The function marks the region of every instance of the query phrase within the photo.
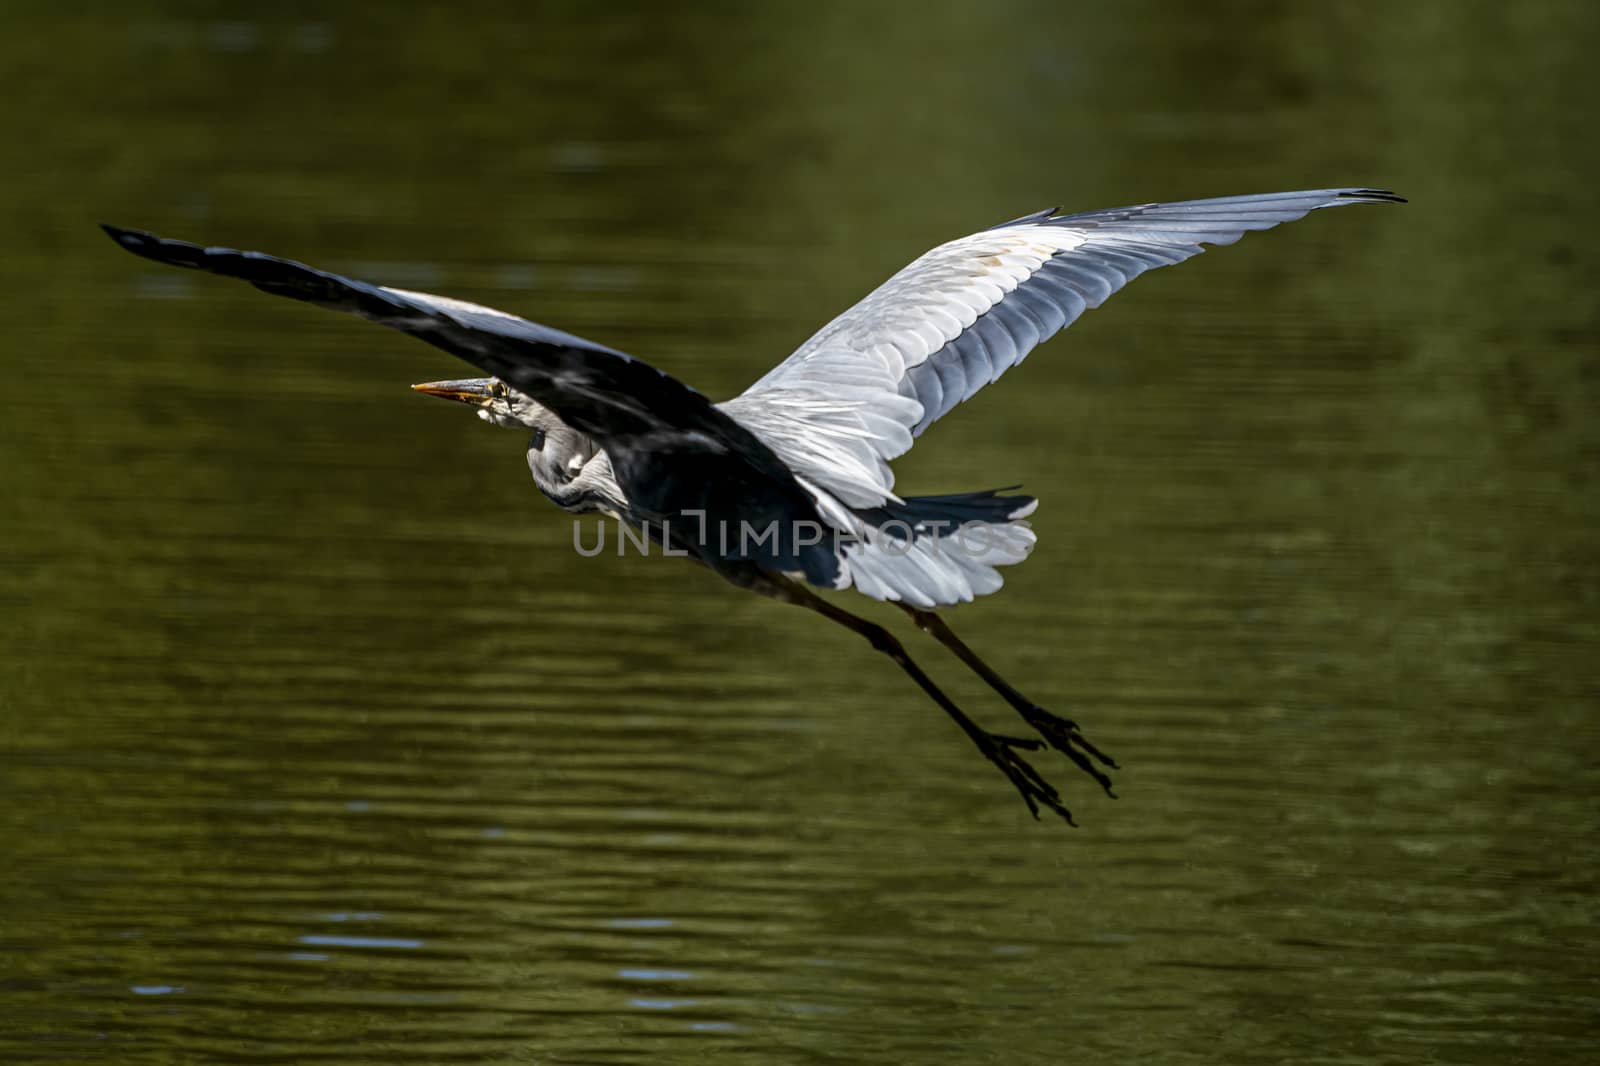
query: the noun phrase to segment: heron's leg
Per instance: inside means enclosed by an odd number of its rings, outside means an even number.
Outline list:
[[[933,636],[948,648],[996,691],[1057,750],[1067,755],[1078,767],[1097,781],[1108,794],[1113,796],[1111,779],[1090,761],[1089,755],[1115,770],[1118,764],[1098,749],[1084,737],[1075,722],[1055,715],[1026,698],[990,667],[957,636],[937,613],[898,603],[921,629]]]
[[[1041,805],[1055,812],[1072,825],[1076,825],[1058,793],[1018,752],[1040,750],[1045,746],[1036,740],[991,733],[984,730],[951,701],[908,655],[898,640],[883,627],[837,607],[813,593],[799,582],[751,568],[723,568],[725,576],[741,586],[779,600],[810,609],[866,638],[872,646],[892,659],[957,723],[984,755],[1002,771],[1021,795],[1036,819]]]

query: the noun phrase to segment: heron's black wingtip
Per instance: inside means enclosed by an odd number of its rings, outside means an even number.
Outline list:
[[[145,232],[128,229],[101,222],[100,228],[114,241],[127,250],[136,254],[150,256],[152,248],[160,244],[160,240],[153,235]]]
[[[1389,203],[1405,203],[1410,202],[1405,198],[1387,189],[1371,189],[1364,188],[1343,191],[1338,198],[1360,202]]]
[[[216,272],[223,273],[208,262],[213,250],[181,241],[165,239],[148,232],[123,228],[104,223],[100,226],[113,240],[130,253],[165,264],[195,269],[212,269]]]

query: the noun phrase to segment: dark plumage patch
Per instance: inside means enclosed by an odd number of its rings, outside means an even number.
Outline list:
[[[264,291],[361,316],[412,335],[490,373],[555,412],[564,422],[597,441],[609,453],[617,478],[639,521],[672,520],[675,535],[690,537],[696,554],[752,561],[773,569],[803,572],[812,583],[834,586],[841,565],[829,544],[806,545],[792,532],[800,522],[824,526],[810,496],[766,444],[685,384],[646,363],[599,344],[501,312],[438,297],[394,291],[263,253],[197,245],[107,225],[104,230],[127,251],[156,261],[245,280]],[[775,541],[759,543],[716,535],[719,528],[738,528],[741,521],[760,529],[775,521],[782,533]],[[684,512],[702,512],[704,522]]]
[[[1026,495],[1000,495],[1021,487],[1013,485],[1004,488],[964,493],[909,497],[898,503],[888,503],[871,509],[855,509],[855,513],[874,526],[888,526],[885,532],[898,539],[905,539],[905,529],[889,523],[903,523],[919,534],[936,533],[948,534],[956,528],[971,522],[998,524],[1010,521],[1036,504],[1036,498]]]

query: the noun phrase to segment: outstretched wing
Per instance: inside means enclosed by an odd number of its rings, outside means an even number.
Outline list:
[[[1202,244],[1229,245],[1246,233],[1298,219],[1315,209],[1356,203],[1405,202],[1388,191],[1351,188],[1279,193],[1150,204],[1060,216],[1045,210],[942,245],[917,259],[826,326],[724,409],[741,418],[758,409],[776,422],[793,407],[792,423],[816,420],[819,403],[830,440],[849,435],[853,469],[872,468],[885,495],[893,486],[886,462],[909,449],[915,435],[1023,359],[1031,350],[1147,270],[1180,262],[1203,251]],[[871,495],[874,486],[854,482],[854,493]],[[820,471],[801,468],[803,474],[817,479]],[[840,428],[855,425],[853,437]]]
[[[660,520],[691,512],[704,520],[673,522],[673,532],[687,539],[708,528],[738,528],[742,520],[760,530],[775,519],[783,532],[802,521],[820,522],[811,497],[768,446],[693,389],[646,363],[599,344],[494,309],[454,299],[368,284],[263,253],[197,245],[106,225],[104,230],[127,251],[160,262],[243,279],[264,291],[358,315],[412,335],[461,358],[545,405],[571,426],[595,439],[609,456],[619,482],[641,518]],[[830,547],[795,545],[791,536],[752,546],[732,537],[727,550],[696,544],[720,558],[749,558],[780,570],[802,570],[814,584],[836,585],[839,567]]]

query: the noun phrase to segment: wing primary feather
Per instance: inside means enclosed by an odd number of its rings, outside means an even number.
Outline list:
[[[968,399],[997,376],[1001,371],[994,362],[975,323],[948,346],[957,350],[964,362],[966,371],[966,389],[961,398],[962,402]]]
[[[994,376],[991,381],[997,380],[1002,373],[1016,364],[1019,358],[1017,344],[1008,331],[1004,329],[998,320],[987,314],[976,321],[971,330],[981,336],[982,342],[989,353],[994,370]]]
[[[1015,341],[1019,359],[1024,358],[1039,341],[1038,330],[1031,317],[1026,315],[1016,306],[1008,300],[996,305],[990,314]]]
[[[1011,293],[1007,300],[1016,302],[1020,308],[1032,316],[1039,330],[1041,342],[1052,336],[1066,324],[1067,318],[1063,310],[1044,296],[1038,287],[1037,274]]]
[[[929,358],[928,365],[932,366],[938,377],[941,391],[941,400],[938,418],[960,401],[967,394],[968,384],[961,357],[958,352],[952,350],[952,345],[948,345]]]
[[[937,372],[926,362],[910,369],[907,374],[907,380],[910,384],[915,398],[923,404],[924,414],[912,431],[915,436],[944,413],[943,400],[943,389]]]
[[[1103,266],[1093,260],[1079,261],[1058,258],[1053,272],[1057,278],[1070,284],[1083,294],[1087,307],[1096,308],[1120,286],[1121,277],[1118,273],[1119,284],[1115,285],[1104,276],[1107,271],[1114,272],[1114,268]]]
[[[1065,320],[1064,325],[1071,324],[1086,310],[1088,305],[1083,295],[1071,287],[1065,278],[1058,276],[1048,263],[1030,281],[1030,286],[1046,296],[1062,311]]]

